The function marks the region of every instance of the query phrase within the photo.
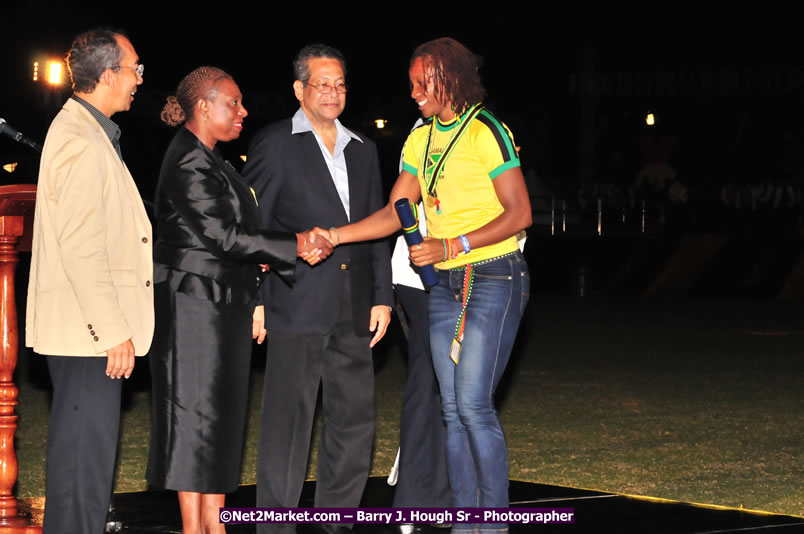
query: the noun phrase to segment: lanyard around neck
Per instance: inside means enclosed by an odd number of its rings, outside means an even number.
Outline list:
[[[483,103],[476,103],[465,112],[463,116],[458,118],[459,126],[453,130],[447,145],[438,161],[435,165],[435,169],[429,178],[426,171],[432,155],[430,152],[436,126],[437,117],[433,117],[423,156],[422,169],[428,195],[432,199],[437,199],[437,186],[441,176],[446,161],[452,153],[458,142],[465,132],[472,121],[484,108]]]

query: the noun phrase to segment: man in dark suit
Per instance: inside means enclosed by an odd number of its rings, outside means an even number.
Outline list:
[[[277,276],[268,276],[264,288],[268,341],[257,474],[257,505],[263,507],[297,507],[306,471],[318,387],[322,385],[323,427],[319,449],[315,505],[319,507],[358,507],[369,471],[375,423],[373,363],[370,349],[385,335],[393,302],[390,274],[390,255],[385,241],[352,244],[336,248],[329,259],[317,266],[297,265],[295,287],[289,287]],[[301,106],[292,119],[271,124],[255,135],[243,174],[256,191],[264,225],[271,230],[296,232],[316,226],[333,227],[362,219],[382,207],[378,154],[374,143],[345,129],[337,119],[346,105],[345,63],[340,51],[325,45],[312,45],[301,49],[294,62],[296,80],[292,86]],[[293,526],[261,525],[261,532],[293,531]]]

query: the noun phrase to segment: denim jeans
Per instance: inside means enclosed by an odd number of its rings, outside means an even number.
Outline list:
[[[441,392],[443,414],[446,424],[447,462],[451,491],[451,505],[455,507],[508,507],[508,468],[506,443],[493,400],[493,395],[508,362],[523,311],[529,296],[529,275],[526,262],[520,252],[475,265],[473,283],[465,315],[464,338],[457,366],[448,356],[462,306],[462,294],[465,269],[438,271],[439,282],[431,291],[429,307],[432,357]],[[498,532],[507,530],[507,524],[454,524],[453,532]]]

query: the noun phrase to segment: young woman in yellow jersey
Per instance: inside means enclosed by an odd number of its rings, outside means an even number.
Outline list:
[[[431,350],[441,392],[442,408],[447,429],[447,459],[453,507],[508,507],[508,471],[505,439],[493,402],[493,394],[507,364],[529,293],[529,271],[517,243],[516,234],[531,225],[531,206],[512,136],[508,128],[482,106],[484,92],[473,53],[452,39],[443,38],[420,45],[413,53],[409,69],[411,95],[427,121],[409,135],[404,148],[403,169],[391,192],[389,204],[362,221],[330,231],[334,244],[384,237],[401,229],[393,205],[400,197],[415,203],[424,198],[428,235],[422,244],[410,247],[410,258],[416,266],[435,265],[439,282],[432,288],[429,302]],[[453,532],[498,532],[507,530],[506,524],[454,524]]]

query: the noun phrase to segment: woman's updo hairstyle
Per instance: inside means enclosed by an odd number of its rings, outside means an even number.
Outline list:
[[[161,114],[161,120],[170,126],[176,126],[193,119],[195,106],[200,99],[211,99],[215,97],[217,82],[223,79],[233,79],[230,75],[218,68],[209,66],[203,66],[194,70],[184,77],[177,88],[176,96],[169,96]]]

